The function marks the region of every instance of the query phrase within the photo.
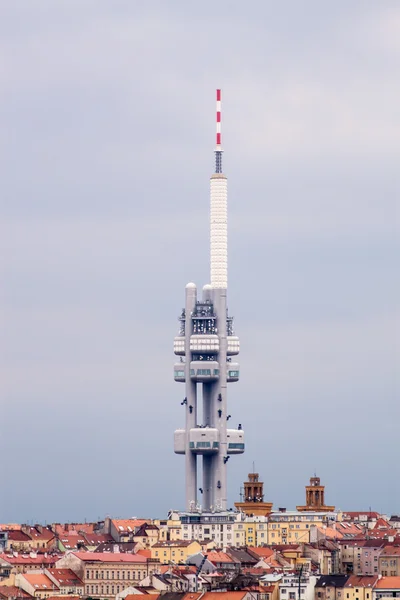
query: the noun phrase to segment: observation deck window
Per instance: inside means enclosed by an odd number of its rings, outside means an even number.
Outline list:
[[[199,448],[211,448],[211,443],[209,442],[197,442],[196,447]]]
[[[175,370],[175,376],[178,377],[184,377],[185,375],[184,371],[182,370]]]
[[[231,370],[228,372],[228,376],[231,377],[239,377],[239,371],[237,370]]]
[[[228,448],[233,449],[244,449],[245,445],[244,443],[229,443],[228,446]]]
[[[197,375],[207,375],[211,376],[211,369],[198,369],[197,371]]]

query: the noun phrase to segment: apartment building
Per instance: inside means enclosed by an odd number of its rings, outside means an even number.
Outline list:
[[[103,597],[114,596],[130,585],[140,582],[148,575],[159,570],[160,562],[140,554],[118,553],[73,552],[58,560],[55,568],[70,568],[84,583],[85,594],[94,597]]]

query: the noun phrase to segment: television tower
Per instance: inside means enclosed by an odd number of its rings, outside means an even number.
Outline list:
[[[228,422],[231,417],[228,413],[227,398],[227,383],[239,381],[239,364],[230,357],[239,354],[239,339],[233,332],[233,318],[228,316],[227,302],[227,178],[222,172],[221,103],[221,89],[216,91],[216,132],[215,171],[210,180],[210,283],[203,287],[201,299],[197,299],[197,286],[193,283],[186,284],[185,306],[179,318],[181,331],[174,341],[174,353],[181,358],[174,366],[174,380],[185,383],[186,394],[182,402],[186,416],[186,427],[175,431],[174,442],[174,453],[185,455],[186,492],[186,511],[198,511],[200,504],[204,512],[227,511],[227,465],[230,455],[244,453],[244,433],[240,423],[237,429],[228,429]],[[197,475],[197,457],[202,455],[202,483],[198,486]],[[202,392],[202,414],[201,418],[198,403],[199,387]],[[198,503],[198,491],[202,496]]]

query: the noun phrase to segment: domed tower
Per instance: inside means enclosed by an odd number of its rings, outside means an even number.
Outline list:
[[[228,429],[228,422],[231,417],[228,413],[227,398],[227,383],[238,381],[240,368],[234,357],[239,354],[239,338],[234,335],[233,318],[227,314],[227,179],[222,172],[221,120],[221,90],[217,90],[217,128],[215,158],[215,173],[211,176],[210,187],[210,283],[203,287],[201,298],[198,297],[196,285],[190,282],[186,287],[185,306],[179,318],[180,324],[179,334],[174,340],[174,352],[180,359],[174,366],[174,380],[185,384],[185,396],[182,402],[185,412],[185,429],[175,430],[174,452],[185,455],[186,489],[186,510],[191,511],[197,507],[198,491],[202,496],[200,503],[204,511],[225,511],[227,507],[227,464],[232,454],[244,453],[244,434],[241,423],[236,429]],[[197,486],[197,458],[202,456],[202,484]],[[200,385],[202,389],[202,421],[198,417],[198,392]]]

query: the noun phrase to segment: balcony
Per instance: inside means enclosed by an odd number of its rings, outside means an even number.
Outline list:
[[[201,382],[209,382],[218,381],[220,372],[219,369],[219,363],[216,361],[192,361],[190,364],[190,377],[192,381]]]
[[[228,362],[227,365],[227,381],[230,382],[237,382],[239,379],[240,372],[240,368],[239,363]]]
[[[238,337],[236,336],[228,336],[227,339],[227,355],[230,356],[239,354],[240,348],[240,342]]]
[[[174,339],[174,354],[177,355],[184,356],[185,354],[185,337],[183,336],[176,336]]]
[[[203,354],[211,353],[215,353],[219,352],[219,339],[217,335],[205,334],[196,335],[194,333],[190,338],[190,351],[197,353],[205,353]]]
[[[174,364],[174,380],[178,382],[185,382],[185,363],[181,362]]]
[[[198,454],[208,454],[217,453],[219,449],[219,433],[216,428],[202,427],[198,427],[190,430],[189,437],[189,447],[192,452]]]
[[[241,429],[227,429],[227,454],[240,454],[244,453],[245,449],[244,436],[244,431]]]

